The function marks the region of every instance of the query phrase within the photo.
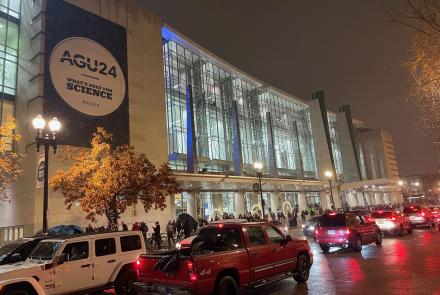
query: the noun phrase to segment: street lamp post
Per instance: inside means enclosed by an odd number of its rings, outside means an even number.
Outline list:
[[[49,149],[52,145],[55,155],[57,147],[56,134],[61,128],[61,124],[55,116],[49,123],[49,128],[51,135],[47,133],[43,134],[46,122],[42,116],[38,115],[32,122],[34,127],[37,131],[37,135],[35,139],[36,143],[37,151],[38,153],[41,146],[44,146],[44,184],[43,207],[43,233],[47,233],[48,227],[48,219],[47,215],[48,207],[48,169],[49,153]]]
[[[254,168],[256,171],[259,183],[260,196],[261,200],[262,212],[262,217],[264,220],[265,215],[264,208],[264,202],[262,188],[262,172],[263,164],[260,162],[255,162],[254,164]]]
[[[332,185],[331,178],[333,175],[333,173],[332,172],[327,170],[327,171],[324,172],[324,174],[328,179],[330,192],[330,196],[332,207],[333,210],[335,208],[334,201],[333,193],[332,189]]]

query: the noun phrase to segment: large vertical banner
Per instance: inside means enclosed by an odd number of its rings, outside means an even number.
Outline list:
[[[129,144],[129,123],[127,71],[127,44],[126,29],[114,23],[61,0],[48,0],[46,10],[45,50],[46,54],[44,85],[44,114],[47,118],[56,117],[61,121],[63,126],[59,136],[59,143],[75,146],[88,146],[93,133],[97,127],[102,127],[113,133],[115,144]]]

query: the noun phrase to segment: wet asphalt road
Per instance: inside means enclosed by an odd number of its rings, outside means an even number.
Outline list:
[[[373,244],[364,246],[361,253],[353,253],[351,249],[341,250],[337,248],[332,248],[330,254],[323,254],[318,245],[311,239],[308,239],[314,254],[314,263],[311,269],[310,278],[306,284],[298,284],[292,279],[286,279],[259,289],[242,291],[242,295],[268,294],[273,295],[304,294],[368,294],[377,295],[382,294],[386,295],[425,294],[440,294],[440,234],[437,228],[431,229],[416,229],[412,233],[402,237],[386,236],[383,240],[383,244],[380,248]],[[291,234],[296,237],[302,236],[296,231]]]

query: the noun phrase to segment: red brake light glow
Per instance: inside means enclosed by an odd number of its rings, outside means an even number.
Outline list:
[[[220,223],[221,224],[217,224],[218,229],[219,228],[223,228],[224,226],[224,224]]]
[[[396,217],[392,216],[394,217],[392,217],[388,220],[392,221],[396,221],[397,220]]]
[[[136,262],[136,267],[139,268],[140,268],[141,264],[141,263],[140,259],[137,259]]]
[[[345,233],[347,235],[351,234],[350,233],[350,229],[348,228],[346,228]]]
[[[331,213],[329,213],[329,215],[333,216],[337,214],[333,212]]]
[[[425,212],[423,212],[420,214],[424,217],[425,216]]]
[[[195,267],[192,261],[188,261],[187,264],[187,266],[189,274],[189,280],[193,282],[198,280],[197,271],[196,272]]]

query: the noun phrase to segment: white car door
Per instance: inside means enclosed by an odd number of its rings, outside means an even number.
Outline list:
[[[97,239],[93,241],[94,245],[93,262],[94,266],[93,271],[94,286],[100,286],[105,285],[109,282],[110,278],[118,263],[115,238],[111,237],[107,237],[105,238]]]
[[[76,242],[67,243],[64,248],[61,255],[65,255],[65,259],[64,263],[55,267],[55,294],[60,294],[69,293],[75,291],[87,289],[93,286],[92,281],[93,272],[89,241],[82,241]]]

